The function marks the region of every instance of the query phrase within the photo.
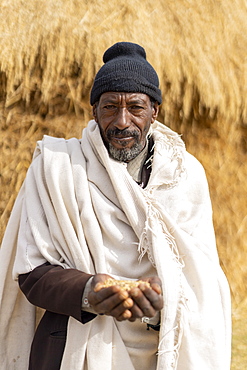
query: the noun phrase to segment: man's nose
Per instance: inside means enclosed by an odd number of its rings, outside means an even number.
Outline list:
[[[130,114],[127,108],[123,107],[120,107],[118,110],[116,118],[115,116],[114,126],[116,127],[120,130],[124,130],[126,128],[130,126]]]

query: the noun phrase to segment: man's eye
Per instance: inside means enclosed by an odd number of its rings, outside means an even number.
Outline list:
[[[105,104],[104,109],[108,110],[112,110],[116,109],[116,106],[112,105],[108,104],[110,105],[106,105]]]
[[[142,106],[134,105],[130,107],[131,110],[135,110],[135,111],[139,110],[140,111],[144,109]]]

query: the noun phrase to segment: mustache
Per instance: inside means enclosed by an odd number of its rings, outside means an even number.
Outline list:
[[[135,130],[126,129],[122,130],[120,130],[117,128],[111,128],[113,129],[109,129],[106,134],[106,136],[109,140],[112,136],[118,137],[118,136],[122,138],[129,137],[131,137],[138,138],[140,134],[139,131]]]

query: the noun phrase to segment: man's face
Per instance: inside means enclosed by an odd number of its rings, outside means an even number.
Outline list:
[[[100,128],[102,138],[111,157],[119,161],[128,162],[137,156],[144,148],[146,144],[146,137],[150,127],[157,117],[158,113],[158,103],[151,103],[150,97],[145,94],[139,93],[107,92],[102,94],[99,101],[94,105],[93,110],[94,117]]]

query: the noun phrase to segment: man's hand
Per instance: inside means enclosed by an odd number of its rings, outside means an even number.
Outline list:
[[[163,300],[161,294],[161,280],[156,276],[148,278],[143,278],[139,280],[150,282],[151,289],[141,282],[138,288],[133,288],[128,292],[123,290],[118,286],[111,286],[106,288],[102,288],[105,281],[111,277],[105,274],[96,274],[92,281],[92,291],[89,293],[88,298],[90,304],[97,313],[113,316],[119,321],[127,320],[134,321],[138,318],[141,318],[145,316],[150,317],[155,316],[156,312],[161,310],[163,306]]]
[[[92,289],[88,296],[88,300],[94,311],[99,314],[103,314],[112,316],[119,321],[125,320],[131,318],[132,314],[130,310],[134,304],[133,300],[129,296],[128,292],[123,290],[118,286],[112,286],[105,288],[102,287],[105,281],[112,277],[106,274],[96,274],[93,279],[91,285]]]
[[[147,278],[141,278],[140,280],[148,282],[152,288],[148,288],[145,284],[140,283],[139,288],[134,288],[129,291],[129,296],[133,299],[134,304],[130,310],[132,315],[131,316],[130,321],[134,321],[138,318],[141,318],[145,316],[150,318],[155,316],[155,314],[163,308],[163,298],[161,294],[162,293],[160,277],[155,276]]]

